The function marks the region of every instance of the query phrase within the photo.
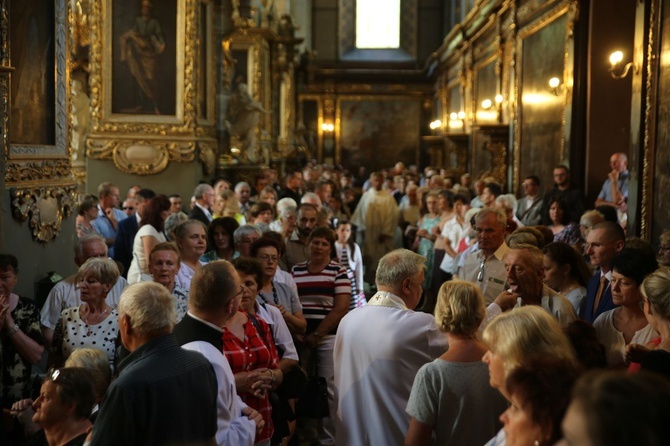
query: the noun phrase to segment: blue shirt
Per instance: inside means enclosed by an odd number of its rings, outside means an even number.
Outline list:
[[[628,195],[628,189],[629,179],[630,175],[628,170],[627,170],[619,174],[617,182],[618,183],[618,187],[622,194],[627,201]],[[611,191],[611,179],[608,177],[604,183],[600,192],[597,199],[603,199],[609,202],[614,202]]]
[[[98,207],[98,217],[90,223],[98,233],[106,239],[115,238],[117,234],[117,232],[112,225],[109,219],[99,204]],[[117,221],[117,227],[119,222],[128,217],[122,210],[114,208],[114,214]],[[108,256],[113,258],[114,252],[113,247],[108,247]]]

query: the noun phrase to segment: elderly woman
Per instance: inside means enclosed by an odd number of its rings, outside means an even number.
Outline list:
[[[506,444],[510,446],[521,445],[552,446],[561,438],[561,422],[569,404],[571,390],[577,377],[577,372],[574,364],[570,361],[548,360],[532,361],[513,370],[506,381],[506,389],[510,396],[511,406],[499,417],[504,424]]]
[[[73,367],[68,367],[48,372],[41,389],[39,397],[34,402],[35,413],[33,417],[33,422],[43,428],[46,441],[50,445],[83,445],[92,425],[89,417],[95,402],[95,394],[89,371],[83,368]]]
[[[622,372],[609,372],[605,373],[589,373],[578,380],[572,392],[572,399],[562,423],[565,441],[560,445],[608,446],[649,445],[670,445],[670,430],[667,425],[667,421],[670,417],[670,385],[666,378],[653,374],[626,374]]]
[[[163,232],[165,219],[169,216],[171,204],[168,198],[164,195],[158,195],[149,200],[142,213],[142,217],[139,229],[134,239],[133,246],[133,258],[128,271],[128,284],[136,283],[149,277],[148,256],[154,246],[159,243],[165,242],[166,238]]]
[[[78,214],[75,221],[77,237],[80,238],[87,234],[93,233],[97,233],[97,232],[90,223],[98,217],[98,205],[99,201],[97,196],[93,195],[86,195],[80,204],[78,210]]]
[[[594,321],[593,325],[597,332],[599,341],[605,346],[608,367],[619,367],[625,365],[624,357],[627,344],[646,344],[659,335],[648,322],[642,308],[643,297],[640,287],[646,276],[654,272],[658,267],[656,260],[637,249],[625,248],[614,257],[611,263],[612,273],[611,290],[613,303],[618,307],[603,313]]]
[[[348,311],[351,295],[351,286],[345,267],[332,260],[336,238],[333,231],[326,227],[317,227],[311,233],[308,240],[310,253],[310,260],[295,265],[292,269],[292,273],[298,287],[299,296],[307,322],[307,335],[305,339],[305,348],[314,350],[317,363],[317,375],[326,379],[330,412],[331,416],[323,419],[319,426],[319,440],[324,443],[333,443],[335,430],[334,417],[338,402],[335,398],[333,355],[335,336],[338,324]]]
[[[408,431],[405,440],[406,445],[456,444],[461,445],[481,445],[494,436],[500,427],[498,416],[508,407],[505,398],[496,390],[489,385],[489,374],[487,366],[481,359],[487,349],[483,342],[477,339],[477,332],[486,312],[482,293],[476,285],[465,281],[453,280],[443,284],[439,290],[435,313],[435,321],[447,338],[450,348],[436,360],[423,366],[416,375],[407,406],[407,412],[411,417]]]
[[[483,340],[488,349],[482,360],[489,366],[490,385],[499,390],[509,401],[509,394],[505,386],[507,378],[513,369],[536,360],[548,359],[575,364],[574,353],[569,341],[556,320],[542,307],[529,305],[511,310],[496,317],[488,324],[483,333]],[[505,432],[501,431],[485,445],[492,446],[504,444]]]
[[[107,356],[109,362],[113,367],[118,329],[118,314],[117,310],[108,305],[105,299],[119,277],[119,271],[115,262],[107,258],[90,258],[79,268],[76,279],[79,286],[82,303],[79,307],[73,307],[63,310],[54,330],[54,337],[51,352],[53,356],[51,362],[59,366],[78,348],[95,348],[104,352]]]
[[[276,220],[270,224],[270,229],[281,234],[284,237],[288,237],[292,234],[296,227],[297,210],[297,206],[288,205],[278,209],[278,220]]]
[[[188,310],[188,306],[189,290],[183,289],[175,283],[176,276],[180,268],[180,256],[178,248],[174,243],[169,242],[165,242],[157,245],[152,249],[149,260],[149,270],[154,282],[160,283],[175,297],[176,311],[176,323],[180,322],[183,318]]]
[[[181,257],[180,268],[175,279],[175,283],[183,289],[189,290],[192,278],[196,271],[205,263],[200,260],[206,249],[207,245],[207,240],[206,229],[203,223],[197,220],[188,220],[175,228],[175,239]]]
[[[234,243],[238,253],[238,256],[251,257],[251,245],[262,236],[262,231],[258,228],[252,225],[242,225],[233,232]]]
[[[582,304],[586,296],[586,285],[591,276],[591,272],[584,259],[576,249],[567,243],[559,242],[554,242],[545,246],[543,250],[544,256],[544,283],[552,289],[558,292],[571,302],[576,312],[579,312]]]
[[[242,294],[239,311],[231,318],[226,321],[223,334],[223,351],[235,376],[237,392],[245,403],[262,414],[266,425],[261,432],[257,433],[256,444],[269,444],[274,431],[272,416],[272,407],[269,400],[269,392],[277,387],[282,382],[283,374],[279,366],[279,356],[270,327],[264,319],[256,315],[254,306],[258,289],[258,281],[261,275],[260,267],[257,263],[255,274],[243,264],[239,266],[238,273],[242,287]],[[243,258],[237,261],[247,261]]]
[[[207,229],[208,242],[208,246],[210,250],[203,255],[200,260],[206,263],[216,260],[224,259],[229,261],[236,257],[235,246],[233,236],[234,232],[239,226],[238,222],[233,217],[222,217],[213,220],[209,225]]]
[[[305,333],[307,324],[300,301],[289,285],[275,281],[275,275],[277,271],[280,254],[280,248],[279,243],[271,238],[264,236],[254,242],[251,247],[251,255],[261,261],[263,268],[262,280],[259,286],[258,299],[261,303],[275,306],[280,312],[290,331],[294,335],[301,335]]]
[[[18,261],[16,257],[10,254],[0,254],[0,349],[2,353],[0,363],[2,407],[7,409],[16,401],[30,396],[31,384],[31,366],[39,362],[44,351],[43,342],[39,321],[39,311],[32,301],[13,292],[18,280]]]

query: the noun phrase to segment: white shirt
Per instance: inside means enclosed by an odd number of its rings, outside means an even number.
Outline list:
[[[432,315],[409,310],[398,296],[385,292],[378,292],[367,305],[349,312],[341,321],[336,336],[334,349],[335,385],[338,391],[337,432],[336,444],[344,446],[355,445],[395,445],[404,444],[404,439],[409,423],[409,416],[405,411],[415,375],[419,368],[444,353],[447,347],[446,337],[439,331]]]
[[[83,302],[80,297],[80,291],[76,282],[76,273],[55,284],[50,292],[41,310],[40,321],[41,325],[50,329],[54,329],[64,309],[80,306]],[[113,308],[117,308],[123,290],[127,287],[128,283],[123,277],[119,277],[117,281],[106,297],[106,303]]]
[[[465,221],[463,224],[459,223],[457,217],[455,216],[444,224],[441,235],[449,240],[451,249],[456,252],[458,251],[458,245],[465,230]],[[446,251],[444,257],[440,265],[441,270],[448,273],[455,274],[456,270],[454,263],[454,257],[451,257]]]
[[[296,348],[289,330],[279,309],[271,305],[265,304],[257,301],[257,313],[269,326],[272,331],[273,339],[277,348],[279,348],[283,351],[281,359],[290,359],[298,361],[299,359]]]
[[[625,364],[625,350],[627,345],[623,333],[617,330],[614,324],[614,317],[615,309],[600,314],[595,320],[593,324],[599,340],[605,348],[607,363],[609,367],[619,367]],[[645,345],[653,339],[661,336],[648,323],[645,327],[635,332],[630,342],[636,344]]]
[[[216,444],[220,446],[229,445],[252,446],[255,440],[255,423],[242,414],[242,409],[247,407],[237,394],[234,375],[227,360],[222,352],[218,350],[211,344],[205,341],[193,341],[182,346],[183,349],[199,352],[210,362],[216,375],[218,388],[217,405],[217,423]],[[189,316],[223,333],[222,329],[188,312]]]
[[[347,252],[348,266],[354,274],[356,282],[356,287],[359,293],[364,291],[363,262],[360,247],[354,243],[354,249],[352,253],[351,245],[347,244]],[[341,260],[343,248],[342,243],[336,242],[335,245],[337,258]]]
[[[158,232],[152,225],[147,224],[140,227],[134,238],[133,247],[133,258],[129,268],[127,277],[130,284],[134,284],[151,277],[148,268],[148,257],[150,253],[146,253],[142,239],[145,237],[152,237],[156,239],[158,244],[166,241],[165,235],[161,232]]]

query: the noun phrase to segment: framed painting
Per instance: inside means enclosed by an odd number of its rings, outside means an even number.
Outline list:
[[[214,83],[215,75],[214,69],[215,65],[212,49],[213,41],[213,13],[212,15],[213,4],[209,2],[200,2],[198,10],[198,66],[199,66],[197,82],[197,115],[199,120],[204,123],[213,124],[214,116],[214,95],[208,93],[216,91]]]
[[[9,151],[9,159],[68,158],[66,93],[67,89],[66,51],[66,0],[58,0],[47,2],[36,0],[23,0],[9,3],[10,24],[10,44],[11,64],[15,70],[11,73],[10,117],[9,127],[11,143]]]
[[[339,96],[336,106],[336,157],[335,162],[341,164],[350,171],[357,172],[360,166],[367,166],[370,172],[380,170],[400,161],[407,165],[418,163],[420,138],[420,121],[422,114],[421,97],[385,96],[363,95],[361,96]]]
[[[153,117],[175,117],[178,113],[178,93],[183,82],[183,70],[178,70],[178,59],[183,59],[183,54],[178,50],[181,46],[178,41],[183,39],[183,29],[177,29],[183,1],[173,0],[161,0],[158,8],[155,0],[107,0],[107,4],[111,11],[111,24],[108,28],[109,38],[107,48],[108,59],[104,65],[110,70],[109,83],[109,106],[111,115],[149,115]]]
[[[568,6],[550,12],[519,31],[517,45],[517,67],[521,67],[517,80],[519,125],[515,126],[514,179],[513,184],[516,189],[520,184],[520,179],[532,174],[545,178],[551,178],[553,167],[564,160],[565,137],[564,132],[567,89],[560,92],[552,91],[548,82],[552,78],[564,79],[565,62],[568,33]]]

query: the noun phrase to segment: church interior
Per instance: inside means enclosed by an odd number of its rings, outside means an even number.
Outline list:
[[[611,169],[607,160],[617,151],[629,155],[628,233],[658,245],[659,235],[670,224],[670,203],[662,197],[670,181],[670,125],[663,102],[670,87],[670,1],[658,0],[165,0],[86,0],[20,1],[0,0],[0,123],[2,136],[0,250],[18,256],[21,270],[17,293],[36,296],[40,280],[52,271],[64,277],[75,271],[72,249],[76,235],[74,222],[79,196],[96,192],[101,181],[113,181],[123,193],[134,184],[189,198],[196,183],[223,175],[235,181],[249,180],[263,168],[272,167],[282,175],[312,159],[357,173],[364,166],[368,173],[399,163],[439,167],[455,178],[467,172],[475,178],[490,176],[503,185],[506,192],[520,195],[523,179],[537,174],[545,189],[552,187],[552,169],[561,163],[570,167],[573,183],[584,191],[591,205]],[[143,15],[151,15],[152,48],[139,51],[129,32]]]

